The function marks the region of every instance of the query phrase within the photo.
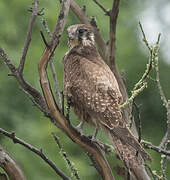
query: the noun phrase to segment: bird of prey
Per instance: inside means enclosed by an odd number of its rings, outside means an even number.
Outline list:
[[[145,151],[132,134],[126,125],[125,121],[123,120],[120,105],[122,101],[122,96],[116,79],[114,75],[108,66],[103,60],[99,54],[95,46],[94,34],[91,28],[84,24],[71,25],[68,29],[67,28],[70,49],[66,54],[63,59],[64,67],[64,91],[67,98],[74,110],[79,119],[97,127],[105,130],[110,138],[116,152],[127,167],[137,166],[143,164],[144,160],[151,160],[149,154]]]

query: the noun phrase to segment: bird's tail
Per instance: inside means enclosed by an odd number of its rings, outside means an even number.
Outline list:
[[[137,165],[142,162],[144,161],[142,160],[147,160],[151,161],[151,157],[150,156],[144,149],[141,145],[132,134],[129,130],[129,129],[125,127],[126,128],[121,127],[117,127],[110,130],[109,131],[109,135],[113,145],[120,158],[127,164],[131,163],[135,164],[136,163]]]

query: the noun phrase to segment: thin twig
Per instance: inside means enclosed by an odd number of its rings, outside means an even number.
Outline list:
[[[52,35],[47,23],[45,19],[43,17],[42,19],[42,23],[46,31],[50,38],[52,37]]]
[[[110,66],[111,70],[113,70],[115,65],[116,48],[116,27],[117,21],[119,10],[119,6],[120,0],[114,0],[111,11],[110,12],[110,37],[109,50],[109,54],[108,59],[107,61]]]
[[[167,162],[167,156],[163,155],[161,155],[161,162],[162,176],[162,180],[167,180],[166,174]]]
[[[148,41],[147,40],[143,29],[141,23],[139,23],[143,36],[143,40],[146,46],[148,47],[150,55],[148,65],[147,63],[146,68],[141,78],[135,85],[132,91],[131,97],[126,100],[122,105],[119,106],[122,108],[123,108],[130,103],[135,99],[137,95],[143,91],[143,89],[147,87],[147,83],[146,80],[149,76],[149,74],[153,68],[153,65],[156,60],[158,57],[158,52],[159,48],[158,48],[160,37],[160,35],[158,35],[158,39],[154,46],[153,47],[149,45]]]
[[[42,151],[42,150],[43,149],[39,150],[33,146],[29,144],[21,139],[16,137],[15,134],[16,133],[11,132],[13,133],[10,133],[1,128],[0,129],[0,134],[1,134],[13,140],[13,142],[21,145],[28,149],[36,154],[50,166],[63,180],[70,180],[70,178],[65,175],[59,168],[57,168],[55,164],[50,160],[49,159]]]
[[[3,61],[8,67],[12,73],[12,77],[13,76],[16,78],[20,85],[23,89],[25,91],[32,96],[35,102],[40,106],[42,111],[45,115],[45,116],[50,117],[46,103],[40,92],[31,85],[24,79],[22,74],[18,72],[17,68],[16,68],[12,62],[11,58],[10,60],[6,52],[0,47],[0,56],[1,56]]]
[[[40,29],[40,33],[44,43],[47,48],[49,48],[49,46],[48,42],[47,42],[45,37],[42,31]]]
[[[159,153],[161,153],[165,155],[170,156],[170,151],[165,150],[161,148],[158,146],[156,146],[152,144],[149,142],[143,141],[142,139],[141,144],[146,148],[151,149]]]
[[[103,7],[97,0],[93,0],[99,7],[100,8],[102,9],[105,14],[105,15],[110,16],[110,12]]]
[[[23,70],[24,70],[24,66],[26,58],[26,57],[28,50],[31,40],[32,36],[33,28],[36,18],[38,15],[38,0],[34,0],[34,5],[32,9],[32,15],[30,19],[30,24],[29,22],[28,28],[27,35],[24,47],[22,54],[22,56],[20,60],[20,63],[18,67],[18,71],[22,74]]]
[[[156,74],[156,79],[157,85],[161,99],[163,103],[163,105],[166,109],[167,113],[167,130],[164,136],[161,141],[160,146],[159,144],[159,148],[161,148],[165,150],[167,150],[167,148],[170,138],[170,101],[166,99],[166,98],[161,85],[159,71],[159,64],[157,52],[156,50],[155,53],[157,57],[157,58],[154,59]],[[167,159],[167,156],[163,155],[161,155],[161,162],[162,176],[163,180],[164,180],[168,179],[166,177]],[[155,46],[155,48],[159,49],[158,48],[159,42],[160,42],[160,38],[161,34],[159,34],[158,37],[157,42]]]
[[[7,54],[2,48],[1,46],[0,48],[0,55],[2,58],[2,59],[4,62],[8,67],[12,73],[12,76],[16,76],[17,69],[12,62],[11,58],[10,60]]]
[[[167,100],[165,96],[160,82],[159,68],[158,57],[155,61],[156,76],[156,79],[157,85],[160,95],[162,101],[164,106],[167,108]]]
[[[138,129],[138,142],[140,143],[142,139],[142,125],[140,112],[140,108],[136,103],[134,100],[134,105],[136,109],[138,121],[139,122]]]
[[[151,48],[149,44],[145,34],[141,23],[139,21],[139,24],[143,37],[142,39],[148,48],[150,52],[151,50]]]
[[[54,65],[53,61],[54,53],[51,57],[49,64],[50,64],[50,69],[52,73],[53,81],[54,79],[55,93],[57,98],[57,102],[59,103],[57,103],[60,110],[62,109],[62,103],[61,96],[59,88],[59,84],[57,76]],[[45,19],[43,17],[42,22],[42,23],[46,31],[50,38],[52,38],[52,33],[51,33],[47,23]]]
[[[71,171],[71,172],[74,176],[76,179],[76,180],[80,180],[80,178],[78,174],[78,170],[75,168],[73,163],[71,162],[66,153],[63,149],[60,143],[58,138],[57,137],[53,132],[52,135],[55,141],[58,146],[58,148],[59,148],[62,155],[68,166]]]

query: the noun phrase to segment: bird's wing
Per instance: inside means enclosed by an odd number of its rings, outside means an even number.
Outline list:
[[[119,105],[119,95],[117,82],[112,73],[107,67],[105,64],[97,64],[85,58],[81,58],[80,61],[80,69],[78,70],[82,73],[80,73],[78,78],[73,82],[70,90],[75,102],[83,103],[83,106],[87,108],[90,114],[94,114],[92,115],[101,121],[103,121],[99,124],[105,124],[109,127],[111,128],[119,125],[119,121],[116,120],[122,119],[120,110]]]

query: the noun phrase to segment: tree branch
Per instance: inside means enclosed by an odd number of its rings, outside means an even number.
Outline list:
[[[102,11],[106,14],[104,15],[110,16],[110,12],[103,7],[97,0],[93,0],[98,6],[101,10],[102,8]]]
[[[0,167],[4,169],[4,170],[7,174],[10,179],[11,180],[26,180],[26,179],[23,172],[16,162],[15,161],[4,148],[0,145]],[[2,177],[4,179],[7,177]],[[1,178],[1,175],[0,177]]]
[[[80,180],[80,177],[79,177],[77,169],[75,168],[73,163],[71,162],[66,153],[63,149],[60,143],[58,138],[57,137],[53,132],[52,135],[55,141],[58,146],[58,147],[60,150],[61,154],[66,162],[71,171],[72,175],[74,176],[76,180]]]
[[[113,68],[115,65],[116,45],[116,27],[117,21],[119,10],[119,6],[120,0],[114,0],[111,11],[110,12],[110,37],[109,48],[109,52],[108,63],[111,69],[113,70]]]
[[[11,75],[16,78],[20,85],[24,90],[25,91],[32,96],[35,102],[35,104],[38,104],[42,112],[44,112],[44,114],[48,117],[50,116],[48,110],[48,109],[46,105],[46,103],[44,99],[38,90],[33,87],[24,79],[22,74],[18,72],[18,70],[14,65],[12,62],[12,60],[8,58],[7,52],[6,54],[5,52],[0,46],[0,55],[2,58],[3,62],[7,65],[10,70],[12,74]]]
[[[27,143],[20,139],[15,136],[15,133],[10,133],[1,128],[0,129],[0,134],[1,134],[13,140],[14,143],[17,143],[23,146],[36,154],[50,166],[63,180],[69,180],[71,179],[67,177],[60,169],[56,167],[54,163],[46,157],[41,148],[40,150],[39,150],[33,146]],[[17,179],[15,180],[19,180],[21,179]]]
[[[54,65],[53,60],[54,54],[51,58],[50,63],[49,61],[50,67],[50,69],[52,73],[53,81],[54,79],[55,93],[57,98],[57,102],[60,110],[62,110],[62,105],[61,94],[59,88],[59,83],[57,77],[57,76]],[[52,38],[52,35],[48,26],[47,21],[46,23],[45,19],[42,19],[42,23],[46,31],[50,38]]]
[[[23,51],[22,56],[20,60],[20,63],[18,69],[19,73],[21,73],[22,74],[24,69],[24,65],[25,63],[26,57],[28,50],[31,40],[33,28],[36,18],[38,14],[38,0],[34,0],[34,5],[32,9],[32,15],[30,19],[30,24],[29,22],[28,28],[26,40]]]
[[[170,151],[167,151],[163,149],[158,146],[153,145],[149,142],[143,141],[142,139],[141,143],[145,148],[154,150],[155,151],[159,153],[161,153],[165,155],[170,156]]]

